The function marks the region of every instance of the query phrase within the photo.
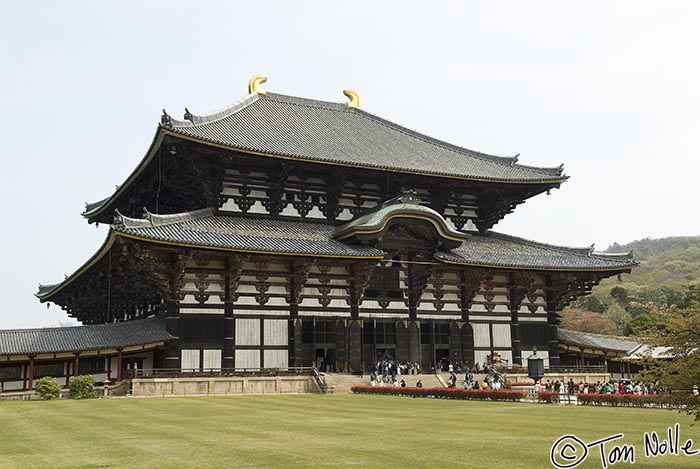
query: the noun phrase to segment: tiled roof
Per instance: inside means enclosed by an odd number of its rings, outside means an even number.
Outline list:
[[[235,104],[210,115],[198,116],[187,113],[188,120],[178,121],[167,116],[162,125],[171,132],[235,149],[275,156],[337,164],[424,174],[443,175],[470,179],[523,182],[561,182],[567,178],[562,173],[562,167],[550,168],[529,167],[517,164],[517,157],[497,157],[455,146],[408,129],[357,108],[350,108],[345,104],[319,101],[271,93],[263,95],[254,93]]]
[[[447,252],[439,252],[434,255],[437,259],[452,263],[471,265],[551,270],[588,270],[625,271],[638,264],[632,260],[631,254],[615,256],[592,252],[591,248],[571,248],[550,245],[489,231],[482,235],[471,235],[460,247]]]
[[[161,318],[150,318],[119,323],[51,328],[32,329],[0,330],[0,355],[9,355],[72,352],[110,348],[116,348],[168,341],[171,337],[166,330],[165,321]]]
[[[281,220],[257,219],[230,216],[214,215],[211,208],[182,214],[164,216],[147,214],[145,219],[136,219],[120,216],[120,222],[112,226],[115,232],[155,241],[233,250],[272,253],[342,257],[382,257],[384,252],[370,247],[349,245],[333,239],[334,227],[318,223],[309,223]]]
[[[639,343],[623,337],[610,336],[598,334],[580,332],[558,328],[557,330],[559,342],[584,348],[615,351],[626,353],[640,346]]]

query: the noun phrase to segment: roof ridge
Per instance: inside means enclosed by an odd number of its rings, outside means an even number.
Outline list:
[[[203,114],[192,114],[187,107],[182,121],[168,116],[167,124],[161,121],[161,125],[167,128],[178,127],[192,127],[214,122],[226,118],[251,104],[259,99],[261,95],[257,93],[253,92],[227,106],[211,112]]]
[[[537,246],[542,248],[561,251],[562,250],[586,257],[590,257],[594,245],[587,247],[581,247],[561,246],[537,241],[529,239],[490,230],[486,232],[497,237],[508,238],[514,241]]]
[[[214,215],[214,210],[211,208],[206,208],[172,214],[156,214],[149,212],[145,206],[143,210],[142,218],[135,218],[124,215],[117,209],[115,212],[114,222],[111,227],[115,229],[130,228],[141,228],[163,226],[204,218]]]
[[[513,157],[494,155],[470,149],[463,146],[457,145],[412,129],[382,117],[359,108],[355,108],[356,112],[362,114],[366,117],[376,121],[380,124],[385,125],[405,134],[423,141],[429,144],[440,147],[480,159],[486,161],[492,162],[506,166],[515,166],[541,172],[548,176],[556,175],[560,177],[563,166],[551,168],[521,165],[517,163],[519,154]]]
[[[71,326],[59,326],[55,327],[49,326],[34,328],[4,329],[0,329],[0,334],[9,333],[43,331],[48,331],[71,330],[81,328],[94,328],[98,327],[102,328],[120,326],[120,327],[131,324],[132,325],[137,321],[151,321],[161,319],[159,316],[152,317],[112,323],[88,324],[78,324]]]
[[[191,113],[186,109],[185,120],[177,120],[169,116],[168,125],[175,127],[192,127],[221,120],[233,114],[260,99],[283,102],[294,105],[319,108],[333,111],[353,113],[371,119],[380,124],[387,126],[408,136],[421,140],[426,143],[487,161],[506,166],[516,166],[529,169],[550,176],[561,176],[563,165],[549,168],[517,164],[518,155],[512,157],[489,154],[453,144],[443,140],[417,131],[359,108],[349,108],[346,104],[335,102],[269,92],[263,95],[254,92],[230,105],[208,114],[196,115]]]

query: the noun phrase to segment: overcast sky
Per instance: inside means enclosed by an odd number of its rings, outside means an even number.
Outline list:
[[[564,165],[571,178],[560,190],[531,199],[495,227],[498,231],[555,244],[604,248],[642,238],[700,234],[699,150],[700,146],[700,2],[585,1],[577,2],[430,2],[351,2],[344,8],[334,2],[170,2],[5,2],[0,22],[2,169],[2,308],[0,312],[0,329],[56,325],[72,322],[56,305],[48,310],[34,298],[38,283],[55,283],[74,271],[96,251],[106,236],[107,227],[90,225],[79,215],[85,204],[110,195],[141,160],[157,127],[162,108],[180,119],[185,106],[195,113],[207,113],[246,96],[249,77],[259,73],[268,76],[267,91],[346,103],[342,90],[351,87],[359,92],[363,109],[429,135],[478,151],[499,155],[519,155],[521,164],[544,166]]]

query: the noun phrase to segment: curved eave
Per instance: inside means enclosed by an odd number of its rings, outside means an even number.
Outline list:
[[[457,242],[461,244],[467,237],[467,235],[463,235],[457,232],[451,233],[446,230],[449,228],[444,221],[431,216],[412,213],[396,213],[383,218],[380,224],[376,225],[368,226],[350,227],[343,230],[340,233],[335,239],[341,241],[350,237],[360,235],[369,235],[379,233],[387,229],[389,222],[396,219],[416,219],[426,221],[430,223],[434,226],[440,236],[446,239]]]
[[[438,261],[446,264],[467,266],[472,267],[508,270],[523,270],[547,272],[607,272],[613,275],[617,273],[629,273],[633,267],[638,264],[634,264],[623,266],[595,267],[584,267],[580,268],[568,267],[544,266],[529,266],[507,265],[501,265],[450,260],[439,257],[435,254],[434,258]]]
[[[81,276],[84,272],[88,270],[102,259],[111,249],[116,239],[116,237],[112,231],[110,231],[101,248],[84,264],[66,279],[49,290],[35,294],[36,297],[42,302],[48,301],[56,294],[72,283]]]
[[[472,182],[485,182],[503,184],[530,185],[559,185],[567,180],[570,176],[562,176],[555,178],[548,178],[532,180],[505,179],[491,178],[483,178],[454,175],[446,173],[424,171],[420,172],[416,171],[404,170],[383,165],[375,165],[322,160],[300,155],[282,154],[268,153],[248,148],[221,144],[212,140],[204,139],[180,133],[174,130],[163,130],[165,134],[181,139],[222,149],[236,151],[241,153],[272,158],[312,163],[334,166],[358,168],[359,169],[388,171],[395,173],[436,177],[460,180]]]
[[[340,167],[350,167],[374,171],[378,170],[396,173],[445,178],[473,182],[481,182],[501,184],[528,185],[540,185],[556,187],[568,180],[569,176],[563,176],[532,180],[505,179],[491,178],[482,178],[453,175],[444,173],[425,171],[421,172],[398,169],[382,165],[375,165],[328,161],[306,157],[301,155],[267,153],[248,148],[226,145],[210,140],[198,138],[159,126],[155,136],[146,154],[137,167],[126,179],[111,196],[105,199],[98,205],[81,213],[90,223],[95,222],[97,217],[101,215],[120,197],[128,190],[136,179],[145,171],[149,164],[153,160],[165,137],[168,136],[229,151],[235,151],[246,154],[293,161],[304,162]]]
[[[132,184],[146,169],[155,156],[163,141],[166,135],[163,128],[159,126],[152,142],[144,157],[138,165],[126,179],[124,183],[120,185],[114,193],[90,210],[87,210],[81,214],[90,223],[97,221],[95,218],[100,215],[116,200],[121,196],[130,188]]]
[[[121,237],[154,244],[160,245],[198,249],[213,251],[233,252],[253,254],[298,257],[313,257],[343,259],[383,259],[383,255],[364,256],[360,255],[354,256],[310,253],[288,252],[279,251],[244,249],[238,248],[231,248],[215,246],[210,246],[194,243],[187,243],[171,241],[159,240],[114,230],[115,235]]]
[[[265,255],[277,255],[295,257],[312,257],[346,259],[375,259],[379,260],[383,259],[383,255],[366,255],[348,256],[325,254],[272,251],[221,247],[204,245],[193,243],[187,243],[158,240],[123,232],[113,228],[110,231],[107,238],[101,248],[82,266],[62,282],[51,289],[34,295],[42,302],[50,301],[52,297],[61,291],[75,281],[84,273],[101,260],[109,251],[118,237],[131,239],[148,243],[159,245],[179,247],[225,252],[234,252]]]

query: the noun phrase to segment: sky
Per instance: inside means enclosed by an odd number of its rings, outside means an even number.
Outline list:
[[[639,239],[699,234],[700,63],[698,59],[700,2],[597,1],[401,2],[305,2],[123,1],[5,2],[0,20],[0,102],[6,110],[0,114],[3,211],[1,237],[3,306],[0,310],[0,329],[54,326],[75,323],[54,304],[48,309],[34,297],[39,283],[56,283],[82,265],[101,245],[109,227],[89,225],[80,215],[85,204],[109,196],[142,159],[156,130],[163,107],[178,119],[186,108],[199,115],[218,109],[246,96],[248,79],[258,73],[270,78],[262,87],[272,92],[345,103],[342,89],[352,88],[360,94],[362,109],[439,139],[485,153],[518,157],[521,165],[563,166],[570,179],[558,190],[532,198],[494,227],[497,231],[558,245],[606,247]]]

